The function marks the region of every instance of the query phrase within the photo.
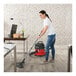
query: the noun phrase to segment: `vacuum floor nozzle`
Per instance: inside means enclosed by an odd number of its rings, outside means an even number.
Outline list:
[[[16,65],[16,67],[20,68],[24,68],[25,58],[21,61],[23,62],[18,62]]]

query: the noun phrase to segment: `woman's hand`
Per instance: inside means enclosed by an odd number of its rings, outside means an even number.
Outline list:
[[[47,24],[42,30],[40,34],[37,38],[38,39],[42,37],[44,35],[48,28]]]
[[[37,39],[41,38],[41,36],[38,36]]]

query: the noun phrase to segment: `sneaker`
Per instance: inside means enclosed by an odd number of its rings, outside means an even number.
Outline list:
[[[49,60],[47,60],[43,61],[44,64],[49,62],[47,61]]]
[[[48,62],[54,63],[54,59],[52,59]]]
[[[39,64],[43,64],[50,63],[46,60],[42,62]]]

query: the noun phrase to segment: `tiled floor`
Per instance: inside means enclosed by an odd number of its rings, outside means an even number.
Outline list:
[[[67,62],[68,56],[67,58],[68,54],[68,51],[67,53],[68,49],[66,46],[56,46],[56,51],[55,62],[54,63],[50,63],[50,62],[47,64],[42,64],[43,60],[44,62],[44,57],[34,57],[36,56],[30,57],[28,55],[28,57],[25,62],[24,68],[21,68],[23,69],[17,68],[18,73],[19,72],[67,72]],[[4,71],[7,72],[12,72],[13,70],[13,55],[12,57],[10,53],[4,60]],[[17,54],[17,62],[21,61],[23,57],[23,54]],[[50,53],[50,57],[49,60],[51,58],[51,54]]]

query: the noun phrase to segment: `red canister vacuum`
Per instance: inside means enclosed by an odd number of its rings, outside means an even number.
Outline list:
[[[33,52],[29,53],[30,57],[31,55],[40,56],[44,56],[46,54],[45,51],[45,47],[43,41],[39,41],[35,43],[35,50]]]

